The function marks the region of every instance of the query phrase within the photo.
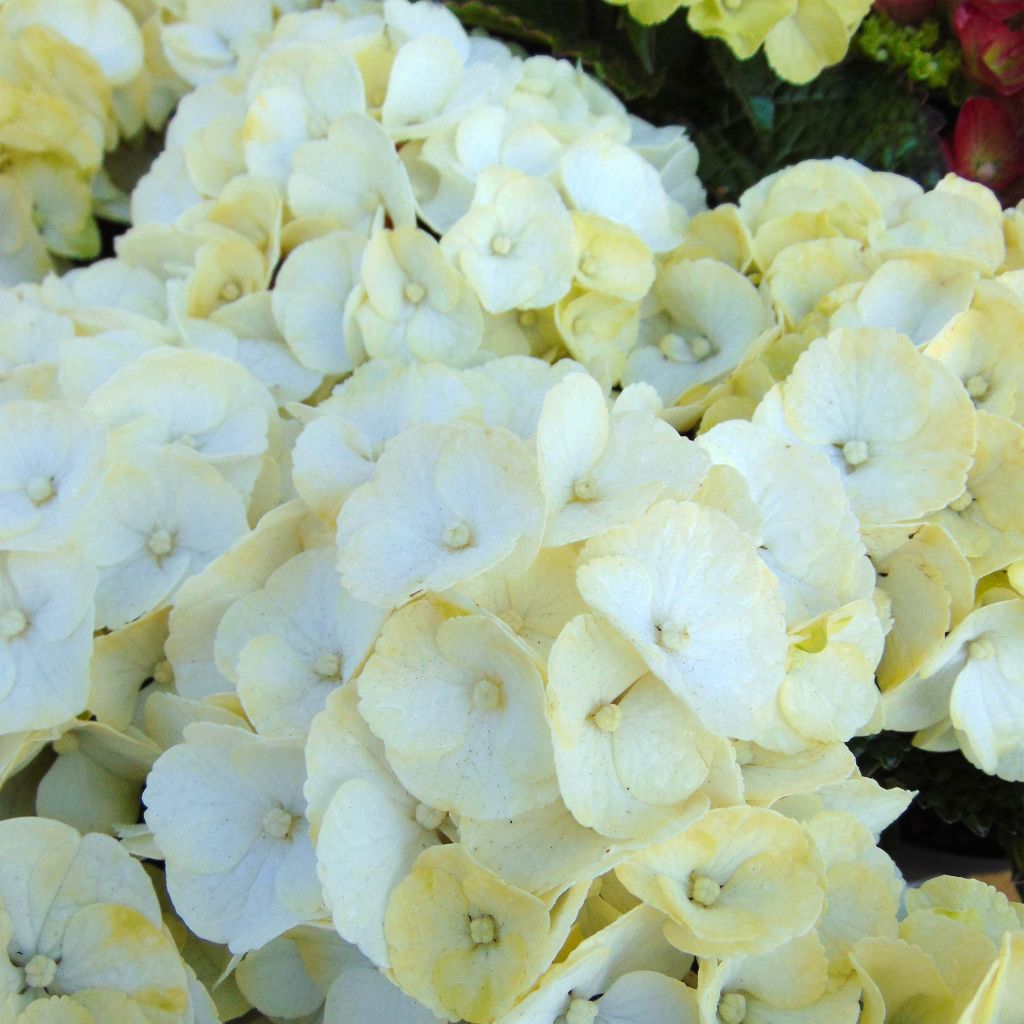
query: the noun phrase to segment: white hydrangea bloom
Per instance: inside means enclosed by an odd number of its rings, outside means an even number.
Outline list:
[[[451,227],[442,238],[442,250],[472,283],[484,309],[493,314],[516,308],[542,307],[552,304],[568,292],[575,266],[572,218],[551,184],[504,167],[491,167],[479,176],[470,210]]]
[[[230,547],[247,529],[244,505],[236,489],[229,484],[197,454],[177,445],[136,450],[131,458],[118,461],[106,477],[91,512],[86,535],[88,551],[101,571],[97,595],[97,625],[115,628],[167,602],[184,581]]]
[[[770,734],[776,716],[775,703],[784,672],[787,644],[779,582],[759,558],[752,541],[722,514],[692,503],[661,500],[629,525],[589,540],[583,550],[577,582],[585,601],[620,630],[654,672],[697,713],[704,726],[722,735],[756,740]]]
[[[532,456],[520,440],[500,429],[453,423],[408,430],[390,442],[377,463],[374,479],[350,495],[338,517],[339,566],[343,583],[357,598],[385,607],[397,607],[425,589],[444,590],[487,570],[508,558],[528,565],[538,548],[543,524],[542,501]]]
[[[198,722],[185,728],[185,742],[166,751],[155,764],[145,789],[146,821],[166,859],[168,890],[178,913],[198,936],[226,944],[235,954],[255,949],[298,924],[319,918],[323,908],[302,792],[305,769],[301,742],[291,739],[260,738],[243,729]]]
[[[0,552],[0,726],[4,734],[50,727],[71,720],[85,709],[89,693],[89,665],[95,616],[93,600],[98,575],[90,561],[71,551],[47,553]]]
[[[304,736],[312,719],[333,689],[354,677],[369,654],[387,612],[358,601],[342,589],[332,548],[318,548],[295,555],[269,576],[263,588],[241,598],[228,609],[218,627],[215,648],[217,663],[225,677],[237,683],[239,701],[259,734]]]
[[[9,439],[0,452],[0,548],[11,550],[44,551],[56,550],[67,543],[97,494],[107,462],[107,440],[105,428],[96,418],[66,403],[12,401],[0,405],[0,434]]]
[[[550,734],[545,721],[543,680],[530,653],[495,620],[475,615],[446,616],[438,605],[422,599],[398,611],[387,622],[373,654],[357,680],[360,697],[359,710],[376,736],[384,741],[390,765],[407,789],[428,806],[483,819],[511,816],[552,802],[557,794]]]

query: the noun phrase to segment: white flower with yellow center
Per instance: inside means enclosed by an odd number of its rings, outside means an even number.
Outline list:
[[[568,292],[574,272],[574,235],[570,215],[552,184],[504,167],[491,167],[480,174],[470,210],[446,232],[441,241],[442,250],[471,282],[484,309],[491,313],[551,305]]]
[[[573,373],[547,393],[538,426],[538,465],[549,516],[544,543],[555,546],[581,540],[631,522],[659,497],[692,498],[708,463],[695,446],[657,416],[661,404],[651,389],[638,385],[628,387],[616,400],[610,414],[604,394],[597,382],[587,375]]]
[[[92,644],[96,572],[91,563],[72,551],[49,553],[12,552],[0,554],[0,726],[5,734],[56,726],[76,717],[85,708],[89,691],[89,660]]]
[[[671,263],[661,271],[652,291],[662,311],[642,325],[641,345],[631,355],[623,378],[626,383],[644,381],[653,385],[666,403],[674,403],[693,388],[714,381],[734,368],[771,325],[771,317],[763,299],[748,279],[723,263],[708,259]]]
[[[261,739],[244,729],[198,722],[185,728],[185,741],[162,754],[150,774],[144,794],[146,822],[166,859],[167,885],[176,910],[192,931],[201,937],[227,945],[235,954],[255,949],[295,925],[318,918],[323,911],[302,790],[305,773],[302,743],[293,739]]]
[[[68,825],[42,818],[14,818],[0,824],[0,853],[5,867],[0,880],[0,927],[4,953],[0,967],[0,999],[12,1024],[51,1022],[62,1024],[101,1024],[115,1020],[133,1024],[194,1024],[187,969],[169,933],[164,929],[159,903],[144,869],[112,838],[92,833],[84,838]]]
[[[686,805],[708,778],[712,763],[728,743],[703,731],[692,712],[646,669],[646,665],[618,636],[592,616],[580,616],[567,625],[551,650],[548,668],[548,713],[554,738],[555,764],[563,799],[579,823],[620,840],[652,834],[687,812]]]
[[[96,496],[107,461],[107,436],[103,425],[94,417],[66,403],[13,401],[0,406],[0,433],[8,439],[0,452],[0,547],[8,550],[53,551],[67,543]]]
[[[346,113],[364,114],[365,110],[364,82],[355,59],[330,46],[315,42],[287,41],[268,49],[254,67],[247,86],[247,93],[250,101],[243,132],[246,165],[251,173],[270,178],[284,186],[291,171],[292,157],[296,149],[310,140],[325,137],[332,121]]]
[[[357,680],[360,697],[359,710],[374,733],[384,742],[391,767],[407,789],[427,806],[483,819],[511,816],[550,803],[557,795],[551,740],[545,716],[543,683],[535,662],[523,645],[492,619],[470,614],[447,618],[438,606],[423,599],[395,613],[387,622],[374,651]]]
[[[808,835],[799,824],[770,810],[748,807],[712,809],[702,819],[668,842],[645,849],[617,868],[618,877],[633,894],[670,917],[665,936],[680,949],[705,957],[748,956],[766,952],[813,929],[822,908],[824,886],[820,862]]]
[[[585,601],[620,630],[658,677],[694,710],[706,728],[726,736],[754,740],[771,733],[777,714],[775,704],[784,673],[787,643],[779,583],[762,561],[749,538],[722,514],[692,503],[662,500],[632,523],[589,540],[584,548],[577,583]]]
[[[197,454],[179,445],[135,450],[131,460],[118,461],[105,478],[90,515],[86,544],[101,573],[97,596],[97,625],[115,628],[169,601],[182,582],[223,552],[247,531],[244,507],[236,489],[229,484]]]
[[[389,967],[383,928],[385,907],[392,888],[407,875],[421,851],[439,842],[439,828],[452,826],[446,813],[416,799],[401,785],[388,764],[384,749],[356,710],[357,697],[354,686],[337,689],[313,723],[307,744],[308,779],[304,788],[309,802],[309,816],[315,827],[318,870],[326,902],[340,936],[353,943],[378,966]]]
[[[851,510],[838,473],[823,454],[791,446],[770,431],[741,420],[719,424],[699,437],[698,445],[708,453],[715,464],[732,467],[741,473],[759,513],[756,540],[760,557],[780,581],[789,625],[793,626],[855,600],[870,599],[874,588],[874,573],[860,538],[858,524]]]
[[[381,209],[395,227],[413,226],[415,222],[414,202],[407,174],[391,141],[376,122],[361,114],[344,114],[332,123],[325,139],[306,143],[295,151],[287,187],[288,204],[294,216],[323,218],[339,228],[368,234]]]
[[[774,429],[783,436],[826,452],[840,472],[851,504],[863,524],[887,523],[914,518],[943,507],[962,493],[976,440],[975,411],[959,381],[941,364],[917,352],[909,338],[892,331],[869,328],[840,329],[814,342],[800,358],[790,376],[766,395],[754,415],[754,422]]]
[[[483,319],[476,296],[466,279],[445,259],[437,242],[426,232],[412,227],[377,232],[371,239],[363,257],[359,287],[350,298],[346,311],[346,328],[370,357],[441,362],[453,366],[466,365],[473,357],[482,341]]]
[[[151,352],[132,365],[124,367],[90,397],[88,408],[127,444],[180,445],[197,453],[246,499],[250,498],[268,448],[270,432],[278,427],[275,404],[266,388],[236,361],[207,353],[164,348]]]
[[[237,683],[239,700],[258,733],[269,736],[303,736],[330,692],[356,675],[370,651],[387,612],[355,600],[342,589],[332,548],[317,548],[294,556],[270,576],[263,587],[235,602],[224,615],[217,630],[215,657],[225,677]]]
[[[548,935],[552,924],[547,907],[540,899],[512,886],[479,865],[457,844],[434,847],[421,853],[410,874],[391,892],[385,919],[385,932],[394,978],[404,990],[441,1017],[452,1021],[463,1019],[472,1024],[486,1024],[511,1008],[533,985],[548,964]]]
[[[486,571],[506,559],[526,567],[538,550],[543,522],[542,500],[532,457],[524,444],[507,431],[464,424],[438,424],[407,431],[391,441],[377,463],[374,479],[350,494],[338,518],[339,565],[343,584],[358,598],[383,607],[396,607],[425,589],[443,590]]]

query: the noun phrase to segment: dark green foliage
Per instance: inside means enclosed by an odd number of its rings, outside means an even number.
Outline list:
[[[1013,838],[1024,841],[1024,784],[1007,782],[985,774],[970,764],[959,752],[943,753],[926,752],[911,746],[908,733],[884,732],[873,737],[855,740],[850,744],[857,756],[860,770],[886,787],[897,786],[918,791],[917,803],[949,824],[959,823],[978,836],[994,835],[1003,842]]]

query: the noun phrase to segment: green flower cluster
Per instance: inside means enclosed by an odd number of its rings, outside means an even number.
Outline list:
[[[955,40],[942,40],[938,22],[930,18],[917,25],[901,25],[883,13],[873,12],[862,23],[858,36],[858,43],[863,53],[873,60],[904,70],[912,81],[922,83],[930,89],[948,89],[955,74],[961,68],[962,54]]]

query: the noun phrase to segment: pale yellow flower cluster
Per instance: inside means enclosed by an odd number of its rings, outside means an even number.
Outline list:
[[[687,24],[701,36],[723,40],[739,60],[749,59],[762,48],[771,67],[781,79],[799,85],[812,81],[826,68],[839,63],[846,55],[852,38],[871,7],[870,0],[607,0],[616,5],[626,7],[630,16],[644,26],[662,23],[682,8],[687,9]]]
[[[669,417],[682,429],[696,427],[712,438],[725,420],[746,419],[832,461],[853,509],[891,621],[878,674],[885,727],[916,732],[915,743],[930,750],[960,749],[978,767],[1009,780],[1024,780],[1024,679],[1018,667],[1024,631],[1024,407],[1017,389],[1024,385],[1024,260],[1020,231],[1024,208],[1003,211],[989,190],[950,175],[929,193],[895,175],[869,172],[851,161],[809,162],[767,178],[742,196],[738,206],[725,205],[691,220],[683,246],[666,258],[653,288],[662,308],[649,322],[650,344],[635,351],[625,379],[653,382],[665,400],[676,404]],[[739,317],[739,294],[749,295],[753,325],[753,281],[770,318],[766,329],[730,334]],[[679,336],[707,338],[725,359],[680,363],[673,356]],[[722,277],[718,293],[711,296],[711,274]]]
[[[41,278],[52,266],[51,257],[88,261],[98,255],[100,240],[93,212],[126,220],[126,197],[103,171],[104,154],[147,128],[162,127],[186,85],[167,63],[160,43],[161,17],[156,3],[146,0],[5,0],[0,6],[0,286]]]
[[[849,163],[806,164],[757,185],[738,207],[706,212],[683,130],[645,125],[576,67],[466,34],[446,9],[427,2],[347,0],[306,11],[223,3],[167,4],[161,33],[172,65],[196,84],[169,125],[167,149],[131,196],[135,223],[111,260],[0,293],[0,810],[0,846],[0,925],[12,934],[0,966],[0,1021],[16,1024],[203,1024],[247,1015],[320,1024],[886,1024],[1011,1024],[1024,980],[1024,918],[987,886],[947,879],[911,893],[877,839],[913,796],[860,777],[847,741],[891,724],[918,729],[1012,778],[1024,749],[1016,671],[1015,510],[1015,334],[991,329],[1020,305],[1020,215],[993,216],[987,192],[951,179],[931,193]]]

